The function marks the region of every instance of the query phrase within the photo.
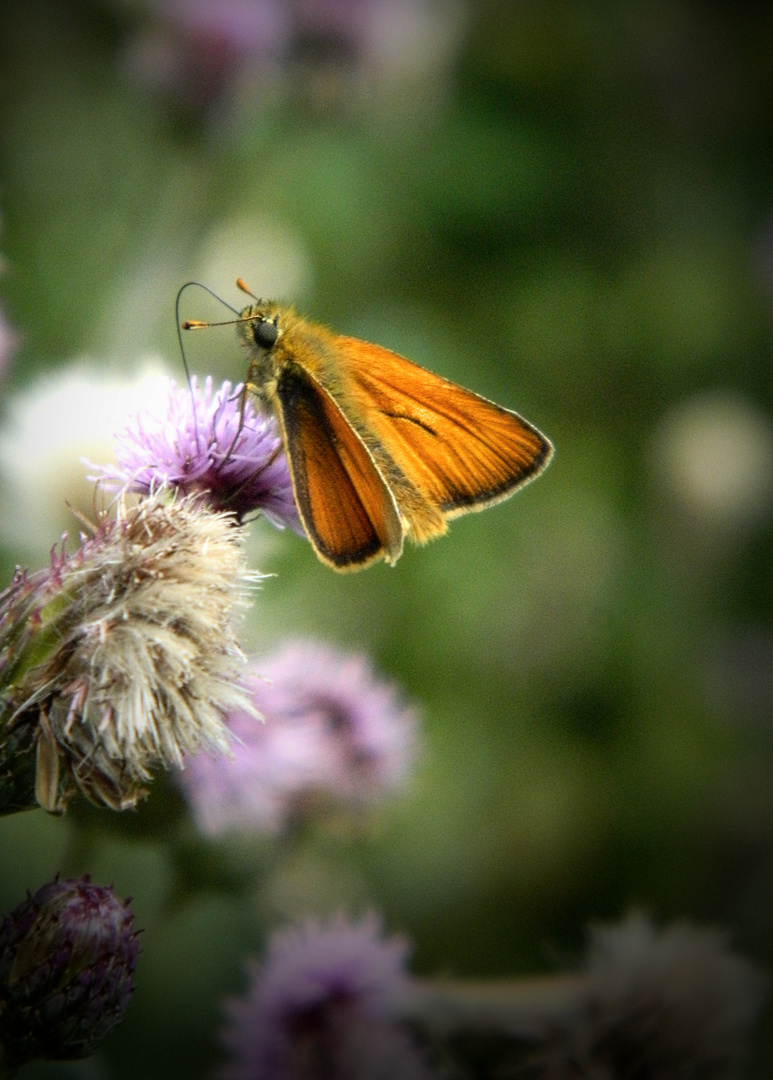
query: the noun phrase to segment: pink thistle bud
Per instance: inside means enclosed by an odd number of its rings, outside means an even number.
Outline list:
[[[112,888],[93,885],[87,876],[80,880],[51,881],[20,903],[0,925],[0,1060],[7,1073],[33,1059],[68,1060],[89,1056],[124,1015],[133,990],[132,982],[138,951],[138,934],[131,929],[133,917],[127,903],[118,900]]]

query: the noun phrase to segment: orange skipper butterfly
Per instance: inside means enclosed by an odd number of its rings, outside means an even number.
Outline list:
[[[516,413],[428,371],[386,348],[333,332],[298,315],[293,309],[254,297],[240,278],[236,284],[254,300],[235,321],[249,358],[243,394],[253,396],[278,418],[299,513],[311,544],[322,561],[337,570],[356,570],[382,559],[393,565],[401,554],[405,537],[421,544],[446,532],[448,519],[498,503],[537,476],[549,462],[553,448],[546,437]],[[187,320],[183,329],[200,329],[214,324]]]

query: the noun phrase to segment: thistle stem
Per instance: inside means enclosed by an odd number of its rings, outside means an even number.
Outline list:
[[[525,1038],[542,1038],[551,1030],[572,1025],[584,1013],[588,1000],[588,982],[582,974],[560,974],[562,975],[500,980],[441,980],[422,983],[418,993],[409,997],[403,1005],[403,1017],[440,1036],[461,1031],[490,1032],[505,1032]]]

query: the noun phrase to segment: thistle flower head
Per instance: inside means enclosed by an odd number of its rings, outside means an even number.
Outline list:
[[[227,1005],[228,1024],[222,1038],[231,1058],[222,1072],[223,1080],[340,1080],[356,1077],[360,1080],[418,1080],[427,1076],[418,1050],[397,1022],[402,1000],[413,992],[413,983],[405,971],[407,943],[400,938],[384,939],[375,915],[353,924],[341,916],[325,925],[312,922],[276,933],[269,942],[265,963],[254,965],[247,998]]]
[[[137,933],[131,930],[133,916],[127,904],[119,900],[111,888],[93,885],[88,879],[49,882],[19,904],[0,925],[0,1057],[5,1068],[14,1068],[34,1058],[60,1060],[80,1058],[91,1054],[112,1027],[122,1019],[129,1002],[138,949]]]
[[[187,763],[179,779],[202,831],[212,835],[233,829],[275,831],[288,816],[302,809],[309,796],[324,794],[335,801],[360,805],[375,802],[399,788],[409,773],[415,756],[416,718],[413,710],[402,703],[395,687],[376,676],[368,660],[319,643],[293,641],[267,657],[252,661],[251,701],[265,721],[257,724],[252,715],[234,713],[228,722],[236,741],[231,759],[212,759],[203,754]]]
[[[296,509],[288,466],[275,419],[256,412],[249,399],[243,399],[241,386],[234,389],[226,380],[215,394],[210,377],[201,391],[194,377],[192,385],[179,388],[169,379],[167,397],[157,402],[155,409],[136,413],[115,440],[118,466],[101,468],[102,477],[120,486],[145,495],[166,485],[183,494],[199,493],[213,509],[233,512],[239,519],[259,509],[277,527],[289,526],[301,535],[305,535]]]
[[[155,767],[181,764],[184,756],[204,748],[224,753],[231,741],[222,717],[235,709],[249,712],[252,707],[240,681],[244,660],[235,638],[234,617],[246,603],[249,584],[256,579],[246,568],[241,536],[230,515],[212,513],[194,498],[168,502],[154,496],[131,507],[121,500],[116,517],[105,517],[72,556],[52,556],[51,567],[32,576],[21,573],[0,598],[0,755],[26,732],[36,751],[36,799],[48,810],[60,810],[75,787],[100,804],[121,810],[137,803]]]
[[[154,0],[145,6],[148,13],[128,47],[124,65],[129,75],[155,91],[173,95],[190,109],[233,108],[237,101],[253,100],[269,83],[275,92],[284,89],[319,107],[346,106],[374,91],[408,83],[412,88],[446,69],[458,48],[465,25],[465,7],[454,0],[244,0]]]
[[[608,1075],[624,1080],[731,1080],[739,1075],[748,1033],[762,1003],[764,981],[759,971],[728,947],[725,936],[717,931],[679,922],[659,932],[642,915],[632,915],[620,924],[594,928],[588,965],[588,1005],[585,1022],[577,1029],[571,1059],[585,1063],[588,1075]]]

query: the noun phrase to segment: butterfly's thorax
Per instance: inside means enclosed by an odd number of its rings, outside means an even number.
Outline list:
[[[324,327],[302,318],[293,309],[271,302],[260,302],[241,311],[239,329],[250,358],[247,380],[250,390],[262,402],[270,406],[276,398],[278,382],[284,369],[289,365],[298,365],[329,390],[346,395],[347,390],[345,373],[341,371],[335,356],[335,335]],[[269,341],[276,332],[275,341]]]

